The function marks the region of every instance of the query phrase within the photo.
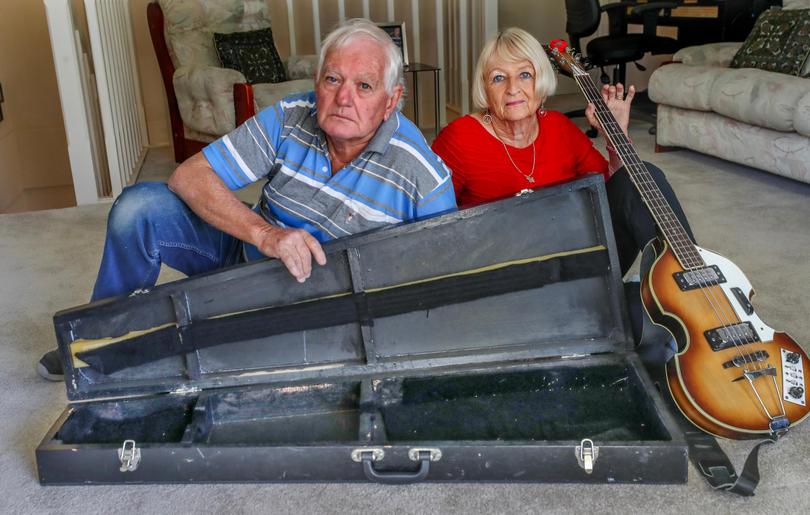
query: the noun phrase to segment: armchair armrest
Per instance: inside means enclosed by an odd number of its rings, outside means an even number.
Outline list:
[[[199,132],[221,136],[234,129],[235,123],[234,96],[233,97],[234,84],[247,82],[244,76],[241,72],[232,69],[209,66],[183,66],[176,70],[173,77],[174,88],[181,117],[185,126]]]
[[[318,55],[312,54],[307,55],[293,55],[284,61],[285,70],[288,80],[307,79],[312,79],[314,78],[318,62]]]

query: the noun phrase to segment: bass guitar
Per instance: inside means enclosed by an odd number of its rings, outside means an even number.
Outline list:
[[[608,140],[615,148],[629,176],[656,222],[659,236],[648,244],[642,256],[641,292],[643,305],[649,320],[669,331],[678,345],[677,353],[666,364],[667,382],[674,401],[684,415],[699,428],[718,436],[736,439],[778,436],[806,418],[810,412],[806,392],[810,371],[808,356],[791,337],[768,326],[760,319],[750,301],[754,290],[741,270],[729,259],[698,246],[691,240],[602,98],[600,91],[565,41],[553,40],[546,49],[550,58],[560,72],[572,77],[586,97],[596,108],[596,113]]]

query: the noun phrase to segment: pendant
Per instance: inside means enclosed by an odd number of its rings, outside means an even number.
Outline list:
[[[533,183],[535,182],[535,177],[534,179],[533,174],[531,175],[524,175],[525,178],[528,182]]]

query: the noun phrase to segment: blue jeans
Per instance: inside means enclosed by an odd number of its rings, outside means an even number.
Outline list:
[[[236,264],[242,261],[242,242],[205,222],[163,183],[139,183],[125,189],[114,203],[109,215],[103,256],[91,300],[128,294],[138,289],[148,288],[154,285],[159,275],[161,263],[190,276]]]

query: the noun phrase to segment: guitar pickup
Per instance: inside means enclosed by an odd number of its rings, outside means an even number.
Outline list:
[[[717,265],[712,265],[708,267],[704,267],[692,270],[677,272],[673,274],[674,279],[682,291],[687,291],[707,286],[712,286],[726,282],[726,279]]]
[[[759,336],[750,322],[744,322],[720,327],[705,331],[704,334],[713,351],[719,351],[731,347],[760,342]]]

